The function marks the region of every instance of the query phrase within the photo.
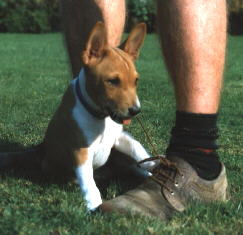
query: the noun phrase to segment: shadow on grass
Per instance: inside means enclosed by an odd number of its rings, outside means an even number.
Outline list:
[[[109,185],[117,185],[115,192],[119,194],[123,193],[139,185],[145,180],[145,176],[143,175],[143,171],[138,168],[136,162],[126,155],[115,150],[112,150],[108,161],[105,165],[94,171],[94,178],[96,182],[97,186],[100,190],[104,198],[109,197]],[[27,153],[32,151],[36,151],[40,155],[36,158],[30,154],[30,156],[22,157],[22,155],[18,165],[9,167],[5,169],[0,169],[0,177],[3,179],[7,177],[18,179],[23,179],[39,185],[39,186],[46,187],[51,184],[55,184],[61,188],[65,188],[65,184],[66,185],[70,183],[76,184],[74,174],[73,177],[63,178],[54,178],[43,173],[41,169],[41,160],[44,155],[42,150],[41,145],[27,148],[20,144],[15,142],[11,142],[4,140],[0,140],[0,154],[6,152],[16,152]]]
[[[29,160],[30,159],[21,159],[23,162],[17,166],[5,167],[7,168],[0,169],[0,175],[3,180],[6,177],[14,178],[19,179],[25,179],[41,185],[43,185],[46,180],[42,173],[40,165],[38,167],[37,165],[33,163],[33,166],[29,167],[24,167],[25,162]],[[11,142],[5,139],[0,139],[0,159],[1,157],[1,153],[14,152],[22,152],[24,153],[35,147],[31,147],[27,148],[20,144],[15,142]]]
[[[106,197],[108,192],[107,193],[108,186],[112,185],[116,185],[116,193],[121,194],[129,190],[133,189],[142,183],[146,180],[146,176],[144,175],[144,171],[137,167],[137,163],[127,155],[124,154],[118,151],[113,149],[111,152],[109,159],[106,164],[94,172],[94,177],[98,187],[101,191],[103,196]]]
[[[26,148],[22,145],[18,143],[14,142],[11,142],[5,139],[1,139],[0,137],[0,153],[5,152],[20,151],[24,151]]]

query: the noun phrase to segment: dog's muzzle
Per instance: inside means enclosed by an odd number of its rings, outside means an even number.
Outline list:
[[[109,113],[112,120],[120,124],[124,124],[123,123],[124,120],[128,120],[131,119],[139,113],[141,112],[141,111],[140,107],[136,106],[131,106],[133,107],[128,108],[128,111],[126,115],[123,115],[119,113],[111,111]]]

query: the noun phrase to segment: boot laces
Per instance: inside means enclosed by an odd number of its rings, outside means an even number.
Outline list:
[[[171,189],[166,186],[166,182],[169,181],[171,181],[176,187],[178,184],[179,183],[175,181],[175,175],[179,174],[182,178],[183,176],[183,175],[179,169],[178,170],[177,164],[167,159],[165,156],[161,155],[156,155],[158,156],[148,158],[138,162],[138,166],[140,167],[140,163],[141,164],[145,162],[159,160],[159,164],[155,168],[150,171],[151,170],[147,170],[153,175],[149,176],[150,178],[161,186],[161,191],[163,187],[164,188],[170,192],[173,196],[174,192]]]

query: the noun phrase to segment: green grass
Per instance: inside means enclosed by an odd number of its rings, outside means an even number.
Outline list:
[[[162,222],[158,220],[126,215],[86,215],[79,189],[75,184],[57,185],[39,180],[20,177],[14,172],[0,174],[0,234],[133,234],[243,234],[243,211],[242,207],[243,181],[243,55],[243,37],[230,37],[227,56],[227,60],[219,126],[221,135],[219,141],[221,145],[220,155],[227,168],[231,198],[228,203],[216,203],[209,206],[197,204],[192,205],[187,211],[174,217],[170,222]],[[21,149],[40,143],[42,139],[49,121],[58,104],[69,81],[70,76],[67,58],[62,43],[62,37],[58,34],[35,35],[13,34],[0,34],[0,57],[0,152]],[[168,141],[170,129],[173,123],[175,106],[172,89],[164,66],[161,59],[159,47],[155,36],[149,34],[137,65],[141,76],[139,88],[140,99],[143,107],[144,123],[151,134],[157,149],[163,153]],[[132,125],[127,129],[148,148],[149,147],[137,122],[133,121]],[[113,184],[108,188],[106,198],[111,198],[119,191],[117,185]]]

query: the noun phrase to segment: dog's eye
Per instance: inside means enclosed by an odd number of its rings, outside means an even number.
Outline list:
[[[111,78],[113,79],[109,79],[108,78],[107,83],[114,86],[118,86],[120,83],[120,79],[118,78]]]
[[[137,87],[139,79],[140,78],[136,78],[135,80],[135,84]]]

